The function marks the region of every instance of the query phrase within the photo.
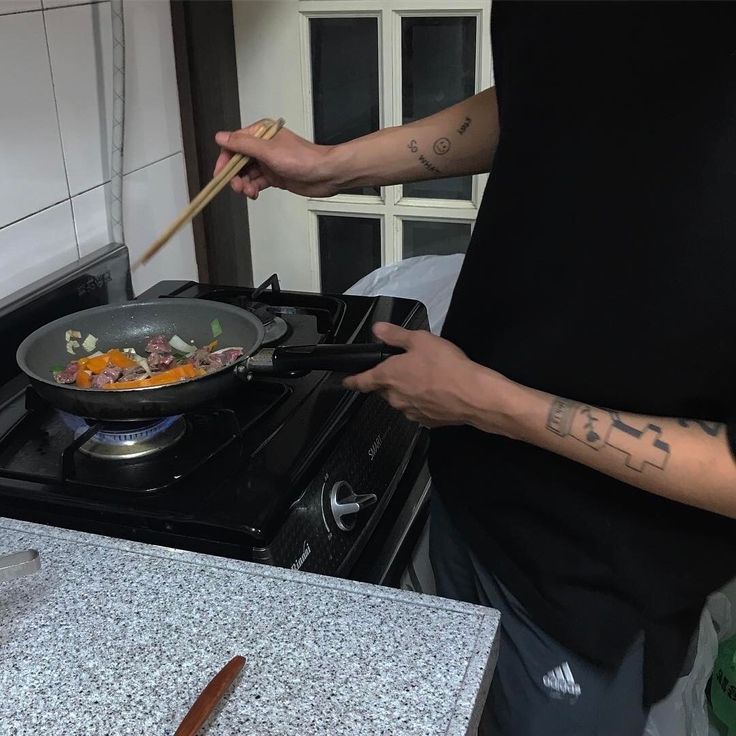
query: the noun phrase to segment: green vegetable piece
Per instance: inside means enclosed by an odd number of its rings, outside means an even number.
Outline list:
[[[214,319],[211,323],[212,334],[215,339],[219,337],[223,331],[219,319]]]
[[[52,366],[51,371],[53,373],[58,373],[65,369],[63,368],[66,366],[54,365],[56,366]]]

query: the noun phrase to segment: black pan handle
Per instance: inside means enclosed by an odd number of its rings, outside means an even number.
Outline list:
[[[276,373],[301,370],[327,370],[351,374],[371,369],[387,358],[404,352],[402,348],[397,348],[381,343],[371,343],[369,344],[334,345],[327,344],[312,346],[286,346],[275,349],[273,356],[273,366]]]
[[[335,345],[326,344],[307,346],[284,346],[276,348],[271,351],[267,349],[261,351],[247,361],[246,370],[255,373],[286,373],[294,371],[326,370],[350,374],[358,373],[375,367],[386,358],[403,353],[403,349],[390,346],[383,343]]]

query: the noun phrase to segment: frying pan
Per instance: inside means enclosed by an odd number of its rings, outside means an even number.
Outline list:
[[[329,370],[354,374],[373,367],[387,357],[402,351],[380,343],[340,345],[287,346],[261,349],[264,333],[263,323],[250,312],[235,306],[204,300],[178,298],[102,306],[78,312],[58,319],[36,330],[23,341],[17,351],[17,362],[39,395],[56,408],[82,417],[105,421],[143,420],[187,413],[212,405],[254,373],[278,373],[300,370]],[[176,334],[198,346],[208,345],[213,339],[212,322],[219,321],[222,332],[217,339],[220,347],[243,347],[243,357],[234,364],[197,379],[167,385],[118,390],[86,389],[56,383],[52,372],[75,358],[66,351],[65,332],[76,329],[84,336],[91,334],[98,338],[97,350],[134,348],[139,355],[145,355],[145,346],[153,336],[163,335],[169,338]],[[87,354],[81,347],[76,349],[77,358]]]

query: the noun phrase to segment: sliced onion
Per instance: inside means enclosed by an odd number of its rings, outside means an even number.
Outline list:
[[[147,377],[151,377],[153,375],[148,362],[147,359],[136,354],[131,356],[144,370]]]
[[[193,354],[197,350],[196,346],[187,343],[183,340],[177,335],[175,335],[168,341],[173,350],[184,354],[189,355]]]
[[[91,353],[95,350],[98,342],[98,338],[89,333],[82,343],[82,347],[84,348],[86,352]]]
[[[74,349],[80,347],[80,343],[76,340],[71,340],[66,342],[66,349],[69,354],[75,355]]]
[[[65,342],[70,343],[73,339],[82,337],[81,332],[74,330],[67,330],[65,333]]]
[[[148,363],[147,359],[141,356],[136,352],[135,348],[125,348],[121,351],[126,354],[140,366],[145,372],[147,377],[151,377],[153,374]]]

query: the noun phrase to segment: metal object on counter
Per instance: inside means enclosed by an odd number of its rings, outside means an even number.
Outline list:
[[[38,551],[34,550],[26,550],[26,551],[10,554],[0,556],[0,583],[6,582],[35,572],[40,569],[40,559]]]

